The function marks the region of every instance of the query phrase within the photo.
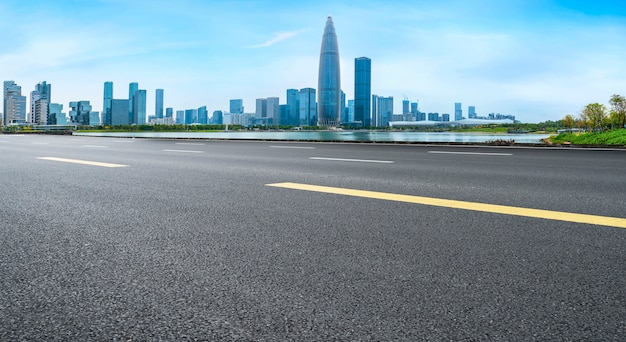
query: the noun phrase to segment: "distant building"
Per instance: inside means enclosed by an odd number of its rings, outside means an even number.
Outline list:
[[[167,107],[165,112],[166,114],[165,113],[166,118],[172,118],[173,116],[173,108],[169,107]]]
[[[162,89],[156,89],[155,94],[155,117],[158,119],[162,119],[164,116],[164,90]]]
[[[340,103],[341,99],[340,63],[337,37],[332,17],[328,16],[323,34],[320,52],[318,83],[318,113],[318,126],[336,126],[340,124],[342,108]]]
[[[146,124],[146,112],[147,94],[146,90],[137,90],[133,98],[133,118],[132,123],[138,125],[142,125]]]
[[[197,113],[198,111],[198,123],[201,124],[208,124],[208,114],[207,107],[205,106],[201,106],[203,107],[198,108]]]
[[[255,118],[259,119],[260,118],[265,118],[268,116],[267,113],[267,99],[256,99]]]
[[[22,96],[21,91],[21,86],[19,86],[13,81],[4,81],[3,88],[4,100],[3,115],[3,119],[2,121],[3,125],[9,125],[19,123],[26,123],[26,96]]]
[[[393,118],[393,97],[384,97],[376,95],[372,95],[372,126],[377,127],[386,127]]]
[[[241,99],[231,99],[230,102],[230,113],[237,114],[243,114],[244,112],[243,100]]]
[[[317,126],[317,111],[316,94],[316,90],[312,88],[304,88],[299,90],[299,104],[300,108],[299,125],[304,126]]]
[[[286,94],[286,104],[287,108],[286,119],[284,123],[280,123],[286,125],[297,126],[299,125],[300,107],[299,103],[300,99],[300,92],[296,89],[287,89]]]
[[[63,106],[62,104],[52,103],[50,103],[48,107],[49,107],[48,121],[48,125],[67,125],[68,121],[66,115],[62,112]]]
[[[92,105],[91,107],[90,101],[74,101],[69,104],[71,109],[69,113],[70,115],[71,122],[78,125],[83,125],[88,126],[92,123],[90,114],[92,110]]]
[[[214,110],[211,120],[213,124],[215,124],[222,125],[224,121],[224,113],[220,110],[216,110],[215,112]]]
[[[445,114],[445,113],[441,115],[441,121],[445,122],[449,122],[450,120],[450,114]]]
[[[439,113],[434,112],[436,113],[428,113],[428,121],[432,121],[436,122],[441,121],[439,114]]]
[[[104,83],[103,104],[102,118],[102,122],[104,126],[112,126],[112,111],[113,89],[113,82],[108,81]],[[128,107],[127,110],[128,112]]]
[[[183,110],[180,110],[176,111],[176,116],[175,123],[178,124],[185,124],[185,111]]]
[[[131,124],[136,122],[136,117],[134,111],[135,100],[135,95],[138,90],[138,84],[137,82],[133,82],[129,84],[129,98],[128,96],[129,104],[128,112],[129,114],[129,119]]]
[[[279,98],[277,97],[268,97],[267,100],[267,117],[271,119],[271,122],[268,122],[268,124],[273,125],[279,125],[280,123],[280,115]]]
[[[188,125],[193,124],[197,124],[198,122],[198,113],[197,109],[189,109],[184,111],[184,116],[185,120],[184,123]]]
[[[113,126],[130,125],[130,119],[128,110],[129,106],[129,99],[111,99],[111,114],[109,126]]]
[[[455,121],[458,121],[463,119],[462,110],[462,104],[460,103],[455,103],[455,117],[454,115]]]
[[[410,107],[410,102],[408,99],[404,99],[402,102],[402,112],[403,120],[406,121],[410,121],[411,116]]]
[[[476,119],[477,117],[476,111],[475,110],[475,106],[469,106],[468,109],[468,118],[471,119]]]
[[[355,79],[354,110],[354,122],[361,122],[364,127],[371,127],[371,107],[370,103],[371,93],[371,59],[364,57],[355,58]]]

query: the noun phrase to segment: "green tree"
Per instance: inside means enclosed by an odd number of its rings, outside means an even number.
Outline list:
[[[609,101],[611,105],[611,118],[614,124],[619,127],[623,129],[626,124],[626,97],[616,94],[614,94]]]
[[[568,114],[563,118],[562,122],[563,126],[568,129],[572,129],[574,127],[575,121],[574,117],[570,114]]]
[[[585,118],[589,125],[592,130],[598,130],[603,131],[603,125],[607,117],[607,110],[605,106],[601,104],[597,103],[591,103],[586,106],[581,113]]]

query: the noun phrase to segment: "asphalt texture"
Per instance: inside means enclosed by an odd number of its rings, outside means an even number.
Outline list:
[[[626,341],[626,229],[268,187],[270,183],[291,182],[626,218],[626,151],[605,150],[278,142],[128,139],[33,135],[0,135],[0,341],[439,341],[482,340],[505,341]],[[121,164],[127,167],[111,168],[39,159],[43,156]],[[384,163],[310,158],[328,158],[388,161]]]

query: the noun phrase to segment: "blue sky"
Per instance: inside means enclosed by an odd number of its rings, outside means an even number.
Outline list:
[[[465,116],[469,105],[474,105],[479,115],[497,112],[516,115],[523,122],[558,120],[568,113],[576,114],[590,102],[606,103],[613,93],[626,95],[626,5],[621,1],[508,0],[463,1],[459,0],[423,1],[355,1],[321,0],[316,1],[106,0],[0,1],[0,79],[17,81],[26,95],[41,81],[51,82],[53,102],[62,103],[66,111],[69,101],[90,100],[95,110],[102,111],[103,82],[114,81],[114,98],[128,98],[128,82],[139,82],[140,89],[148,89],[148,115],[154,114],[154,89],[165,89],[165,106],[177,110],[207,106],[208,110],[228,110],[230,99],[243,98],[246,112],[253,112],[256,98],[278,96],[284,104],[286,88],[317,87],[317,71],[321,39],[326,17],[332,14],[337,32],[341,59],[342,87],[350,100],[354,97],[354,58],[364,56],[372,58],[372,92],[381,96],[394,96],[394,112],[400,112],[403,96],[419,103],[422,112],[454,113],[454,102],[462,102]]]

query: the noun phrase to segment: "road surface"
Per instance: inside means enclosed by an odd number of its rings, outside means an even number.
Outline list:
[[[626,151],[409,145],[133,139],[32,135],[0,135],[0,340],[24,340],[303,341],[530,340],[625,340],[626,328]]]

